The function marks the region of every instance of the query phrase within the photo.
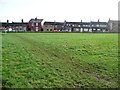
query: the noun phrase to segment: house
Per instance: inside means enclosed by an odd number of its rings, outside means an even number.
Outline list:
[[[63,22],[66,24],[64,25],[65,29],[66,29],[70,32],[101,32],[109,30],[108,29],[108,23],[106,22],[99,22],[99,19],[98,22],[92,22],[94,21],[88,22],[82,22],[82,19],[81,22],[65,22],[67,21]]]
[[[3,22],[0,22],[0,31],[1,31],[5,29],[6,28],[2,26]]]
[[[43,31],[43,29],[41,23],[43,20],[44,19],[40,19],[34,18],[36,19],[31,19],[28,23],[27,27],[27,31],[33,31],[34,32]]]
[[[91,26],[90,27],[91,31],[94,32],[108,32],[108,22],[99,22],[99,19],[98,22],[92,21],[90,23]]]
[[[98,21],[84,22],[82,20],[79,22],[70,22],[66,21],[62,22],[58,22],[54,21],[55,22],[46,21],[43,23],[43,27],[41,23],[42,23],[43,19],[39,19],[35,18],[36,19],[32,19],[28,22],[24,22],[22,18],[21,22],[15,22],[9,23],[9,20],[6,21],[8,22],[0,22],[0,31],[5,31],[3,30],[18,32],[27,32],[25,31],[32,32],[38,32],[40,31],[51,32],[49,31],[54,32],[59,32],[57,31],[66,32],[118,32],[119,29],[120,31],[120,21],[116,20],[110,20],[110,18],[108,22],[100,22],[98,18]]]
[[[63,27],[64,23],[62,22],[53,22],[45,21],[43,25],[44,31],[61,31]]]
[[[109,32],[118,32],[118,29],[120,29],[120,21],[116,20],[109,20],[108,22],[108,26]],[[118,22],[119,22],[119,23],[118,24]]]
[[[28,23],[26,22],[21,23],[23,22],[14,22],[7,24],[9,25],[8,28],[9,26],[9,30],[10,28],[15,31],[18,32],[26,32],[27,28],[26,28]]]
[[[22,22],[15,22],[9,23],[9,20],[6,21],[8,22],[2,22],[0,27],[2,28],[0,28],[3,32],[5,30],[10,31],[8,30],[16,32],[21,32],[22,31],[23,32],[24,31],[25,33],[26,29],[28,23],[27,22],[23,22],[23,19],[21,20]]]
[[[46,22],[48,21],[44,22],[43,26],[44,30],[45,31],[57,31],[72,32],[108,32],[108,22],[100,22],[98,18],[98,21],[84,22],[82,22],[82,20],[79,22],[69,22],[65,20],[64,22]]]
[[[78,31],[79,33],[80,29],[80,25],[79,27],[80,23],[81,22],[70,22],[64,21],[64,29],[69,32],[77,32]]]

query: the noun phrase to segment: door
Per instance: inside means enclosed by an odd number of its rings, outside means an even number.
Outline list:
[[[36,27],[36,31],[38,31],[38,27]]]

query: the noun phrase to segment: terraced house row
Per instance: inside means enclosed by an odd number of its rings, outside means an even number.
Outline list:
[[[118,32],[118,28],[120,27],[120,22],[119,24],[118,20],[110,20],[109,18],[108,22],[100,22],[98,18],[98,21],[83,22],[82,20],[79,22],[69,22],[65,21],[63,22],[59,22],[53,21],[55,22],[45,21],[42,26],[42,23],[43,19],[39,19],[35,18],[36,19],[30,19],[30,21],[28,22],[24,22],[22,18],[21,22],[15,22],[9,23],[9,20],[6,21],[8,22],[1,22],[0,25],[0,29],[1,31],[16,32]]]

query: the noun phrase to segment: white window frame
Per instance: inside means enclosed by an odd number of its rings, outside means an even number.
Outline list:
[[[34,23],[32,21],[32,26],[34,26]]]
[[[36,26],[38,26],[38,22],[36,22]]]

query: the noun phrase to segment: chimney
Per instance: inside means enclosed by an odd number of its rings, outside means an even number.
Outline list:
[[[34,19],[37,20],[37,17]]]
[[[7,20],[7,23],[9,23],[9,20]]]
[[[66,24],[66,20],[64,20],[64,27]]]
[[[9,28],[9,20],[7,20],[7,25]]]
[[[82,24],[82,19],[81,22]]]
[[[99,23],[99,18],[98,21]]]
[[[23,19],[21,20],[22,22],[23,24]]]
[[[110,21],[110,17],[109,20],[107,21]]]

